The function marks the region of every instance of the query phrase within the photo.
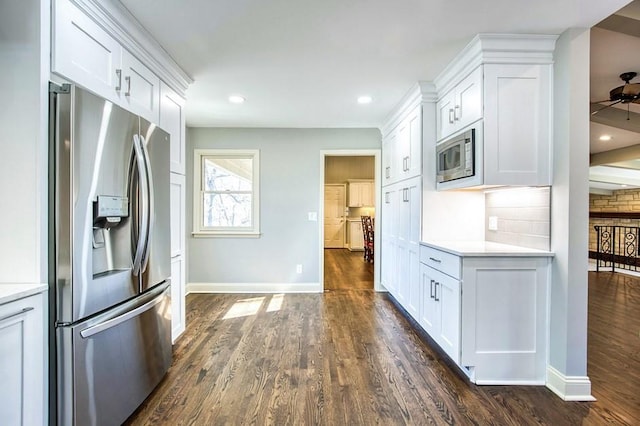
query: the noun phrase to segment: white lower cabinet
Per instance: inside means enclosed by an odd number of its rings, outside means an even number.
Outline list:
[[[384,188],[383,192],[384,196],[382,208],[381,269],[382,284],[407,311],[416,319],[418,318],[420,298],[419,249],[421,214],[421,176],[402,181]]]
[[[547,298],[550,264],[550,257],[540,256],[459,256],[422,245],[420,251],[420,285],[421,291],[419,324],[451,359],[467,374],[474,384],[544,385],[546,380],[546,359],[548,328],[547,319]]]
[[[421,298],[419,323],[454,362],[459,363],[460,355],[460,327],[461,285],[460,281],[424,264],[420,264],[420,276]]]
[[[361,219],[356,220],[349,220],[349,251],[360,251],[364,250],[364,238]]]
[[[45,313],[45,302],[46,292],[13,301],[0,305],[0,423],[8,425],[46,425],[45,381],[45,358],[47,353],[45,349],[45,332],[46,328]]]

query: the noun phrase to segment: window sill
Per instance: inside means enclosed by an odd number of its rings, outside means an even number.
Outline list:
[[[262,234],[259,232],[201,232],[203,231],[198,232],[194,231],[191,235],[195,238],[259,238]]]

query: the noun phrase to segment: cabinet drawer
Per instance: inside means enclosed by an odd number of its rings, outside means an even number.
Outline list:
[[[446,252],[422,245],[420,247],[420,262],[427,265],[452,277],[458,279],[461,277],[461,261],[460,257]]]

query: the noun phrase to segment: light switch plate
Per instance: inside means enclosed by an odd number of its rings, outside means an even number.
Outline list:
[[[308,220],[311,221],[317,221],[317,212],[308,212]]]

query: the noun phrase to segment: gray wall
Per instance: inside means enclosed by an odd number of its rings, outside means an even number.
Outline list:
[[[320,222],[308,221],[308,212],[319,212],[320,188],[320,151],[344,149],[381,149],[381,137],[378,129],[271,129],[249,128],[187,128],[187,238],[188,256],[187,283],[319,283],[319,248]],[[260,238],[195,238],[191,236],[193,215],[193,149],[214,148],[260,149],[260,225],[262,234]],[[303,274],[296,274],[296,264],[303,264]]]

